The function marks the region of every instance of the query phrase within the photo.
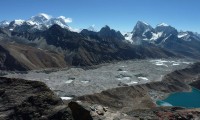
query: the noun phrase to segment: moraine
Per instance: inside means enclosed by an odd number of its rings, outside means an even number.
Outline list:
[[[134,60],[124,61],[113,63],[109,63],[98,66],[94,69],[87,69],[87,70],[80,68],[72,68],[68,69],[54,70],[50,73],[46,73],[42,71],[30,71],[26,74],[14,73],[6,75],[6,77],[15,78],[21,78],[29,80],[36,80],[41,81],[45,83],[61,97],[66,96],[79,96],[101,92],[101,91],[122,86],[142,84],[148,83],[150,82],[161,81],[163,76],[175,70],[185,68],[193,62],[187,60],[181,59],[172,59],[168,60],[162,59],[150,59],[148,60]]]

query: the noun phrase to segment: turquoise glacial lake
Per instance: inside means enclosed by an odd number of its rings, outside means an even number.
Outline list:
[[[188,108],[200,108],[200,90],[199,90],[195,88],[193,88],[191,92],[179,92],[170,94],[166,99],[162,100],[158,100],[156,103],[157,105],[162,106],[176,106]]]

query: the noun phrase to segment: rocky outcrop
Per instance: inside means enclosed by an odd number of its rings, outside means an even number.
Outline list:
[[[78,103],[74,102],[72,103],[75,104],[78,106],[80,106],[77,108],[75,108],[74,111],[76,111],[77,115],[76,118],[79,118],[76,120],[79,120],[81,117],[81,120],[92,120],[90,119],[97,120],[142,120],[140,119],[145,120],[190,120],[199,119],[200,115],[200,109],[187,109],[179,107],[155,107],[147,109],[146,108],[142,109],[134,109],[128,112],[124,111],[118,111],[111,109],[111,108],[96,104],[85,103],[79,102]],[[85,115],[82,113],[87,113],[86,115],[90,116],[91,117],[86,117],[82,116]],[[83,109],[87,111],[88,112],[83,111],[80,109],[79,108],[79,107],[82,108]]]
[[[93,120],[92,116],[90,115],[90,111],[87,110],[82,106],[75,102],[70,102],[68,105],[72,112],[73,118],[76,120]]]
[[[125,39],[123,35],[119,32],[121,31],[116,31],[112,29],[108,26],[107,25],[104,27],[97,33],[99,37],[100,37],[104,40],[108,40],[111,39],[112,41],[112,39],[116,41],[120,41]]]
[[[43,83],[35,81],[30,81],[18,79],[12,79],[0,77],[0,119],[3,120],[48,120],[46,119],[53,120],[72,120],[72,116],[67,106],[63,104],[62,100],[58,97]]]

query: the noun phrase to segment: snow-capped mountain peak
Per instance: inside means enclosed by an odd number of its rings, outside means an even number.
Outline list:
[[[136,26],[150,26],[151,27],[149,24],[143,21],[138,21],[136,24]]]
[[[7,27],[10,23],[11,22],[5,20],[0,22],[0,27]]]
[[[29,23],[38,25],[43,24],[52,18],[51,16],[43,13],[41,13],[35,16],[33,16],[28,20],[26,21]]]
[[[10,23],[11,26],[18,26],[22,25],[25,21],[20,19],[16,20],[15,20]]]
[[[146,25],[149,26],[149,24],[143,21],[138,21],[138,23],[141,23]]]
[[[154,28],[150,25],[144,22],[140,21],[138,21],[134,28],[132,32],[128,33],[124,36],[127,41],[133,41],[133,43],[141,43],[141,41],[145,41],[154,43],[155,42],[160,42],[160,40],[167,37],[171,35],[172,37],[172,35],[176,36],[178,35],[178,31],[173,27],[165,23],[162,23],[158,25]]]
[[[60,16],[56,18],[57,17],[53,17],[44,13],[41,13],[37,15],[32,17],[31,17],[29,20],[25,21],[31,25],[37,25],[39,29],[40,27],[41,29],[41,25],[44,26],[46,26],[48,28],[55,24],[56,24],[62,27],[63,28],[68,28],[67,22],[68,23],[72,22],[72,19],[71,18],[67,18],[63,16]]]
[[[161,26],[168,27],[169,25],[165,23],[160,23],[162,24],[158,24],[157,26]]]
[[[44,13],[39,13],[41,14],[37,14],[39,15],[37,16],[44,17],[49,20],[50,19],[53,17],[49,15]]]
[[[153,27],[148,24],[144,22],[140,21],[138,21],[135,26],[132,32],[133,34],[133,36],[146,36],[146,34],[148,34],[154,31],[154,29],[152,28]]]
[[[33,26],[33,25],[37,25],[38,24],[30,20],[25,22],[28,23],[26,24]]]
[[[0,22],[0,27],[8,27],[8,29],[13,30],[24,30],[29,29],[31,31],[41,30],[45,30],[49,28],[53,25],[56,24],[62,27],[63,28],[69,29],[68,23],[72,22],[72,20],[73,19],[62,16],[57,17],[53,17],[50,15],[43,13],[41,13],[35,16],[32,16],[31,18],[27,20],[23,20],[19,19],[20,20],[15,20],[11,22],[4,21]],[[31,27],[27,27],[28,24]],[[17,28],[17,29],[14,28],[18,27]]]
[[[95,29],[95,25],[93,25],[89,27],[88,26],[87,30],[95,32],[97,32],[96,27]]]
[[[171,34],[177,36],[178,34],[178,33],[177,29],[167,24],[163,23],[162,23],[158,25],[157,25],[155,29],[156,32],[163,32],[163,34],[165,37],[170,35]]]

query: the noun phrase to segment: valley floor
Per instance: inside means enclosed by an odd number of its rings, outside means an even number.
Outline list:
[[[101,66],[94,69],[87,69],[87,70],[80,68],[75,68],[65,69],[50,71],[30,71],[26,74],[22,73],[12,73],[5,75],[5,77],[14,78],[20,78],[28,80],[32,80],[41,81],[45,83],[54,91],[61,97],[64,99],[70,99],[76,96],[80,96],[89,94],[98,93],[105,90],[122,86],[127,86],[141,84],[158,81],[161,81],[163,76],[175,70],[185,68],[189,65],[193,63],[191,60],[179,59],[150,59],[146,60],[139,60],[125,61],[114,63],[106,64]]]

